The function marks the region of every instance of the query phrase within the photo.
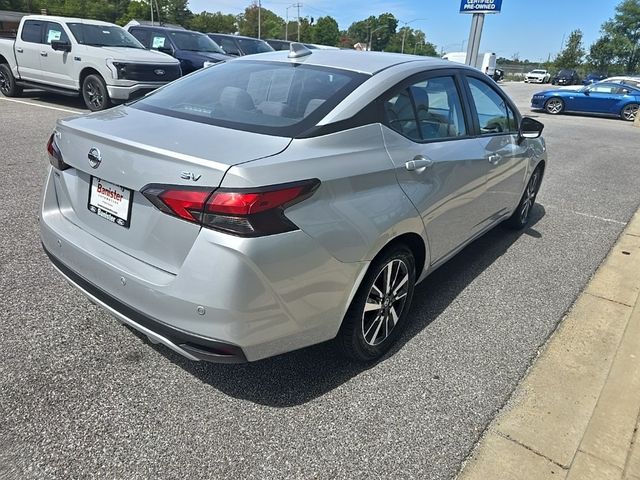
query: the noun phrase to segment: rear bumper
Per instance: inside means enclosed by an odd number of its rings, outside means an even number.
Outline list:
[[[369,262],[343,263],[335,259],[312,238],[302,231],[251,239],[242,239],[206,229],[201,230],[177,273],[167,272],[111,246],[103,239],[93,236],[68,219],[58,205],[53,169],[45,186],[40,223],[40,233],[43,246],[55,266],[72,284],[123,322],[190,359],[223,362],[253,361],[319,343],[335,337],[356,288]]]

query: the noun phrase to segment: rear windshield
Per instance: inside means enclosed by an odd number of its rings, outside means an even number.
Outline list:
[[[245,55],[261,53],[267,52],[274,51],[274,49],[264,41],[258,40],[241,38],[237,38],[238,43],[239,43],[241,48]]]
[[[207,35],[199,33],[186,31],[184,32],[171,32],[170,34],[179,50],[183,50],[224,54],[224,51],[211,39]]]
[[[573,74],[573,71],[571,70],[561,70],[557,75],[566,76],[564,75],[569,76]]]
[[[294,63],[234,60],[209,67],[158,90],[131,105],[135,108],[192,121],[276,136],[294,137],[312,127],[369,76],[353,72]]]
[[[95,25],[79,23],[67,23],[73,35],[79,44],[93,46],[124,47],[144,49],[143,45],[123,28],[117,26],[101,25]]]

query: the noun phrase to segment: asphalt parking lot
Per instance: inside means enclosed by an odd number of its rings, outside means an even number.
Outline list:
[[[529,111],[529,98],[541,87],[511,82],[503,86],[524,112],[544,122],[550,160],[530,228],[518,234],[499,227],[473,243],[416,289],[411,325],[391,355],[369,368],[350,365],[338,358],[329,343],[253,364],[227,365],[192,363],[131,333],[62,280],[43,254],[38,237],[37,214],[47,163],[44,146],[56,119],[81,110],[80,101],[49,95],[28,95],[16,102],[0,96],[0,339],[0,478],[136,478],[399,478],[452,479],[490,421],[507,400],[535,356],[609,250],[640,203],[639,129],[622,120],[568,115],[556,117]]]

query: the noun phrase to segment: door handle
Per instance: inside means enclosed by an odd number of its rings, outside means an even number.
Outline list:
[[[19,53],[23,53],[23,48],[18,47],[17,49],[16,47],[16,52]]]
[[[417,173],[421,173],[434,164],[434,161],[425,157],[421,155],[417,155],[413,160],[406,162],[405,166],[406,170],[411,171],[416,171]]]
[[[492,154],[487,157],[487,158],[490,164],[491,163],[492,165],[496,165],[501,161],[502,157],[500,154]]]
[[[42,57],[47,57],[48,55],[48,53],[44,51],[41,51],[40,54]]]

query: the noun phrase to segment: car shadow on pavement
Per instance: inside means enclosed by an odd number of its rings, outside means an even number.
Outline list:
[[[541,234],[535,230],[535,226],[545,215],[545,208],[537,203],[532,211],[529,227],[521,231],[513,231],[502,225],[495,228],[468,246],[417,286],[410,314],[410,322],[394,347],[378,362],[370,364],[354,364],[340,356],[332,342],[328,342],[256,362],[243,364],[218,364],[190,361],[162,346],[149,344],[173,362],[208,385],[230,396],[273,407],[282,408],[304,404],[338,387],[352,378],[386,360],[397,352],[416,335],[429,326],[468,285],[506,251],[522,234],[541,239]]]

